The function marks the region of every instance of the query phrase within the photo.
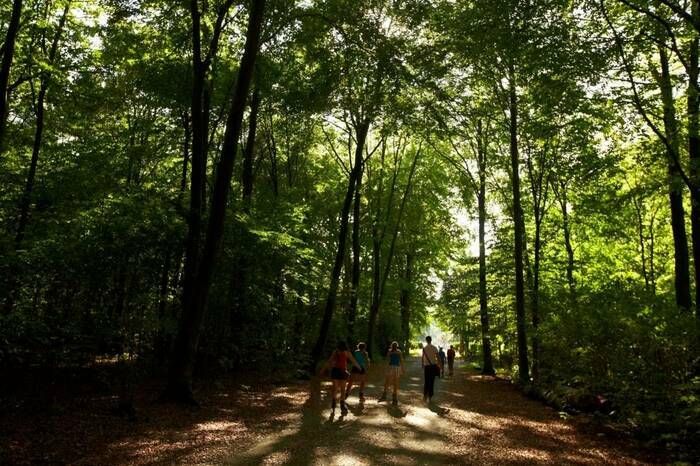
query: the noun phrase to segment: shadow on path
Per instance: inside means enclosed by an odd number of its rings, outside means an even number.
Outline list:
[[[345,417],[330,411],[330,401],[325,389],[329,382],[312,379],[300,421],[291,427],[276,433],[246,451],[233,453],[228,463],[234,465],[267,464],[297,465],[372,464],[419,464],[423,465],[488,464],[508,465],[525,464],[561,464],[584,465],[613,464],[651,464],[629,454],[627,449],[606,439],[583,433],[573,424],[559,418],[556,412],[524,396],[508,383],[469,372],[462,368],[457,369],[454,376],[438,380],[435,401],[427,406],[422,400],[421,368],[417,360],[409,358],[397,406],[378,402],[370,396],[363,405],[353,396],[348,403],[350,411]],[[376,392],[380,390],[383,380],[383,365],[378,364],[368,375]]]

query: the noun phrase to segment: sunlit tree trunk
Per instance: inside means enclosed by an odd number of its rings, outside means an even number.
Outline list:
[[[485,235],[486,215],[486,173],[488,160],[487,155],[487,148],[483,136],[482,122],[478,120],[477,127],[477,148],[479,185],[479,189],[477,198],[478,202],[478,216],[479,230],[478,234],[479,244],[479,293],[480,315],[482,338],[482,344],[483,362],[482,373],[489,375],[494,375],[495,371],[493,366],[490,329],[490,322],[488,308],[487,277]]]
[[[670,145],[666,148],[667,152],[670,208],[671,214],[671,226],[673,237],[674,253],[675,293],[677,307],[690,310],[692,305],[691,300],[688,241],[686,233],[685,216],[683,201],[684,183],[681,177],[679,167],[671,161],[679,160],[679,140],[673,93],[673,88],[670,74],[668,53],[665,46],[659,46],[659,56],[661,67],[661,73],[655,73],[661,92],[663,107],[664,132]]]
[[[518,106],[515,78],[515,71],[512,62],[509,66],[509,97],[510,135],[510,153],[511,157],[513,200],[514,236],[515,283],[516,326],[517,330],[518,364],[519,381],[523,384],[529,383],[529,372],[528,349],[526,331],[525,298],[525,289],[523,263],[524,221],[521,202],[518,142]]]
[[[691,197],[691,236],[693,251],[695,290],[695,309],[697,318],[700,319],[700,94],[698,90],[698,85],[700,47],[698,31],[693,31],[691,40],[689,42],[689,81],[687,95],[687,117],[688,149],[690,161],[689,175],[692,182]],[[695,0],[691,2],[691,13],[695,23],[700,23],[700,4]]]

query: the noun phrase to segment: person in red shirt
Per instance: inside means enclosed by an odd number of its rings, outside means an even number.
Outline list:
[[[455,349],[454,351],[453,345],[450,345],[450,347],[447,352],[447,364],[448,362],[449,375],[452,376],[453,374],[454,366],[454,362],[456,354]]]
[[[332,411],[335,411],[337,394],[340,394],[341,413],[344,415],[348,412],[345,400],[346,382],[349,376],[348,367],[348,361],[353,364],[356,368],[361,369],[361,367],[348,349],[347,344],[343,341],[339,341],[335,350],[324,366],[324,372],[330,366],[330,375],[333,383],[331,392],[332,404]]]

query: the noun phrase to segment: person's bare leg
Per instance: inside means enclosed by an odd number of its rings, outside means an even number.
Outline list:
[[[353,384],[353,376],[351,375],[347,383],[347,385],[345,389],[345,395],[343,398],[343,399],[347,399],[350,395]]]
[[[341,413],[344,414],[347,412],[347,408],[345,403],[346,395],[346,386],[344,381],[340,381],[340,399]]]
[[[332,383],[331,393],[332,405],[332,409],[334,412],[336,405],[336,400],[337,384],[338,380],[333,380]]]
[[[359,388],[359,393],[360,401],[364,401],[364,393],[366,382],[366,376],[363,376],[360,381]]]
[[[388,374],[385,376],[385,380],[383,392],[379,400],[379,401],[383,401],[386,400],[386,397],[388,389],[390,382],[390,374]]]

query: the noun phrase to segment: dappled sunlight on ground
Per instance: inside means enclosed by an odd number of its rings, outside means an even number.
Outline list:
[[[41,415],[25,420],[2,419],[0,432],[14,432],[8,438],[14,464],[67,463],[80,465],[107,464],[147,465],[153,464],[312,465],[452,465],[485,464],[500,465],[551,464],[588,465],[611,464],[650,464],[651,460],[632,452],[630,445],[622,441],[589,433],[574,419],[564,420],[554,411],[522,395],[508,382],[478,375],[459,367],[454,377],[438,379],[434,404],[426,405],[422,399],[422,372],[417,359],[408,359],[397,406],[376,401],[383,386],[384,367],[378,363],[371,372],[364,405],[359,403],[356,388],[348,401],[350,413],[330,412],[330,381],[294,382],[282,386],[262,385],[242,385],[235,380],[219,381],[213,386],[202,387],[197,395],[203,406],[198,409],[188,409],[157,403],[157,388],[139,395],[137,421],[131,422],[110,413],[116,398],[103,396],[80,401],[54,416]],[[65,439],[81,439],[71,443]]]
[[[307,403],[297,424],[290,430],[275,434],[244,452],[230,452],[229,465],[265,464],[302,465],[353,464],[500,464],[561,464],[584,465],[613,464],[650,464],[630,454],[628,446],[581,432],[572,422],[561,420],[556,412],[523,396],[509,383],[459,370],[455,376],[439,380],[434,404],[426,405],[422,400],[422,385],[421,370],[415,359],[408,362],[409,372],[404,378],[397,407],[371,399],[360,408],[355,397],[349,398],[350,413],[346,416],[330,412],[327,384],[316,381],[314,403]],[[382,372],[375,369],[370,376],[381,387]]]

